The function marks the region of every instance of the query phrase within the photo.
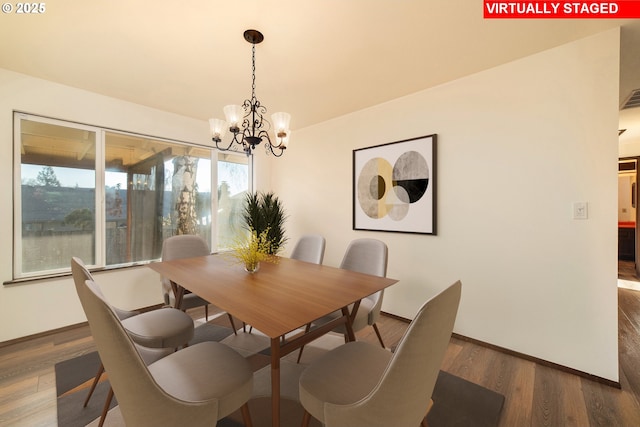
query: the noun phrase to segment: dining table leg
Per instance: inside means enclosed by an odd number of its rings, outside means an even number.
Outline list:
[[[356,340],[355,338],[355,334],[352,327],[352,320],[351,315],[355,319],[355,314],[359,307],[359,300],[354,306],[350,315],[348,307],[342,307],[342,313],[346,320],[345,324],[347,341],[351,342]]]
[[[180,309],[182,305],[182,301],[184,296],[185,290],[185,288],[179,285],[173,281],[170,281],[171,286],[175,297],[174,306],[175,308]]]
[[[272,427],[280,427],[280,337],[271,338],[271,383],[272,391],[271,389],[272,397]]]

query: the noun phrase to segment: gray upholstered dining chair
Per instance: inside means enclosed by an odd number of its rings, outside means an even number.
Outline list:
[[[381,277],[385,277],[387,272],[388,256],[388,249],[385,243],[376,239],[363,238],[351,241],[344,254],[340,268]],[[381,346],[385,347],[383,340],[376,322],[379,320],[384,291],[381,291],[362,299],[352,326],[354,332],[358,331],[369,325],[373,327]],[[323,324],[342,315],[341,311],[336,311],[313,322],[313,324]],[[340,326],[333,331],[345,334],[345,342],[347,336],[345,326]],[[298,357],[298,362],[300,361],[304,347],[301,347]],[[311,325],[307,325],[306,331],[310,331]]]
[[[164,240],[162,248],[162,260],[164,261],[210,255],[211,252],[207,243],[202,237],[195,235],[175,235]],[[208,306],[212,303],[191,292],[185,292],[179,309],[184,310],[201,306],[205,306],[205,318],[208,322]],[[175,306],[175,296],[169,280],[163,277],[161,279],[164,300],[166,305],[171,306]],[[237,334],[235,324],[232,315],[227,312],[234,334]]]
[[[299,380],[299,398],[305,411],[302,426],[308,426],[311,416],[319,420],[327,427],[417,426],[426,424],[425,417],[432,404],[431,397],[453,329],[461,295],[461,283],[458,281],[429,300],[423,305],[401,339],[394,353],[365,342],[349,342],[328,352],[315,361],[304,371]]]
[[[316,264],[322,264],[324,256],[326,241],[324,237],[316,234],[308,234],[300,237],[290,255],[290,258],[304,261]]]
[[[179,310],[171,308],[163,308],[142,313],[135,311],[123,310],[116,307],[110,306],[121,322],[135,343],[139,352],[145,363],[150,364],[171,353],[177,348],[185,345],[194,337],[194,323],[190,316]],[[84,284],[88,280],[94,281],[93,277],[82,260],[74,256],[71,260],[72,275],[76,289]],[[83,405],[86,408],[104,371],[104,365],[101,363]],[[105,402],[98,426],[103,426],[113,395],[114,390],[110,389]],[[99,288],[95,290],[100,293],[102,299],[106,301]]]
[[[97,349],[107,371],[125,423],[135,427],[158,426],[215,426],[218,420],[240,409],[246,426],[252,426],[247,402],[251,396],[253,385],[253,373],[247,360],[231,348],[221,343],[208,341],[189,346],[147,365],[115,312],[103,298],[95,282],[88,280],[76,288],[90,327]]]

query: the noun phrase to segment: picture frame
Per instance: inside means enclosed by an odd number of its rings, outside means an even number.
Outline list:
[[[437,235],[436,222],[436,200],[437,177],[436,173],[437,133],[353,150],[353,230],[360,230]]]

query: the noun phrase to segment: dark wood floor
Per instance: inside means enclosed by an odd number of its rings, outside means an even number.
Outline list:
[[[452,338],[443,364],[442,369],[505,395],[506,399],[499,427],[575,426],[580,427],[600,426],[633,427],[640,426],[640,292],[619,288],[619,311],[620,389],[529,361],[469,342]],[[0,426],[56,426],[56,407],[54,367],[55,363],[95,350],[88,328],[84,326],[0,347]],[[407,323],[384,315],[379,326],[388,346],[395,344],[400,339]],[[358,339],[377,342],[374,332],[368,328],[357,335]],[[202,317],[202,313],[195,311],[193,317]]]
[[[618,278],[620,279],[634,281],[640,281],[640,279],[637,274],[635,267],[635,261],[630,261],[618,260]]]

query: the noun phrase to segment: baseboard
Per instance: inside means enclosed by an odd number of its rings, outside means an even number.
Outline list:
[[[597,382],[614,388],[621,389],[621,385],[619,381],[614,381],[565,366],[538,358],[525,354],[488,343],[479,340],[455,333],[451,335],[457,339],[468,342],[525,360],[533,362],[537,364],[568,373]],[[410,319],[402,317],[385,312],[380,312],[384,315],[410,324]]]
[[[44,337],[58,333],[68,331],[89,325],[87,321],[80,323],[58,328],[22,337],[17,338],[2,342],[0,342],[0,348],[2,348],[16,344]]]
[[[392,314],[387,312],[381,311],[381,314],[387,317],[388,317],[401,321],[405,323],[410,323],[412,319],[408,319],[397,315]]]
[[[88,325],[88,322],[83,322],[58,328],[37,333],[17,338],[2,342],[0,342],[0,348],[3,348],[12,345],[35,339],[44,337],[58,333],[64,332],[78,328],[83,327]],[[141,312],[144,312],[152,310],[163,307],[163,304],[159,304],[155,305],[136,309]]]
[[[516,357],[533,362],[537,364],[555,369],[597,382],[614,388],[621,389],[621,385],[618,381],[614,381],[562,365],[542,359],[521,353],[508,349],[471,338],[455,333],[451,334],[455,338],[488,348]]]

